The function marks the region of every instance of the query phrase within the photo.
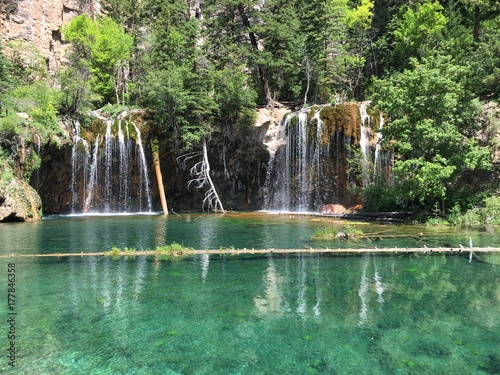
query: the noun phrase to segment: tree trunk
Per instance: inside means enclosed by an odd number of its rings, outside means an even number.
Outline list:
[[[476,4],[474,7],[474,22],[473,37],[473,41],[477,43],[478,42],[479,42],[480,19],[480,10],[479,5]]]
[[[208,153],[207,148],[206,141],[204,141],[203,146],[203,162],[205,165],[205,174],[211,190],[214,197],[213,199],[215,203],[214,206],[214,211],[218,211],[217,208],[217,204],[220,208],[219,211],[224,213],[225,211],[222,205],[222,203],[218,195],[210,175],[210,166],[208,158]]]
[[[160,164],[159,150],[158,149],[157,141],[151,143],[152,150],[153,162],[155,169],[157,180],[161,203],[164,217],[168,215],[168,210],[165,192]]]
[[[265,98],[266,104],[272,104],[273,101],[267,78],[265,74],[264,68],[259,63],[258,68],[261,83]],[[246,14],[243,6],[239,6],[238,9],[244,26],[249,29],[251,25],[247,15]],[[256,37],[254,31],[249,31],[249,35],[251,43],[254,49],[258,51],[258,45]]]

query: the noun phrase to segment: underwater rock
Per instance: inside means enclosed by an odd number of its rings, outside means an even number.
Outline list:
[[[17,221],[28,221],[40,219],[40,214],[42,206],[41,198],[33,188],[23,181],[15,177],[14,177],[8,182],[4,181],[0,181],[0,222]]]

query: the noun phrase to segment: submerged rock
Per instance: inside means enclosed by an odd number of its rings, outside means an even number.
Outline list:
[[[41,199],[37,192],[29,185],[23,181],[15,177],[14,177],[9,181],[0,181],[0,222],[19,221],[28,221],[40,219],[42,204]]]

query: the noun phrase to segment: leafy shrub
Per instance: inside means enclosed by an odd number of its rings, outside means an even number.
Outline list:
[[[318,229],[313,233],[312,238],[336,238],[337,234],[339,233],[336,227],[324,227]]]

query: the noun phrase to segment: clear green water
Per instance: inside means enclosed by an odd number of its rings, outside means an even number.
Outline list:
[[[500,228],[492,228],[477,230],[449,227],[436,228],[423,226],[385,225],[369,223],[355,223],[318,217],[281,215],[260,213],[230,213],[225,215],[207,214],[184,214],[180,216],[171,215],[167,218],[156,216],[52,217],[37,223],[0,224],[0,237],[1,251],[5,253],[72,253],[106,251],[114,246],[141,249],[153,249],[157,246],[175,242],[197,249],[217,249],[225,247],[265,249],[274,248],[363,248],[443,246],[468,246],[470,237],[475,246],[485,246],[500,247]],[[317,239],[311,237],[317,229],[333,226],[342,231],[346,224],[360,229],[370,237],[346,241]]]
[[[491,262],[469,261],[468,254],[385,255],[364,254],[359,256],[304,254],[284,256],[196,256],[173,260],[151,257],[95,257],[19,258],[15,260],[17,272],[16,291],[18,367],[14,373],[31,374],[433,374],[500,374],[500,266],[496,255]],[[92,251],[111,244],[144,247],[176,241],[199,248],[204,235],[208,247],[230,246],[259,248],[273,244],[301,247],[316,243],[309,238],[312,231],[326,224],[306,218],[267,218],[261,215],[236,215],[232,217],[203,216],[199,219],[144,217],[52,219],[36,224],[0,225],[1,252],[33,252]],[[398,243],[400,247],[409,246],[404,241],[464,241],[471,235],[474,241],[495,245],[496,233],[476,232],[433,233],[431,229],[364,225],[365,232],[393,231],[399,233],[426,230],[428,237],[372,239],[370,243]],[[10,372],[4,354],[0,360],[0,372]],[[203,225],[189,225],[202,220],[211,223],[215,223],[203,233]],[[0,316],[7,317],[6,302],[2,299]],[[9,260],[0,259],[0,269],[5,270]],[[7,281],[5,277],[0,284],[5,292]],[[0,330],[7,332],[5,321]],[[4,333],[2,347],[7,346]]]

